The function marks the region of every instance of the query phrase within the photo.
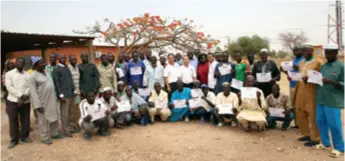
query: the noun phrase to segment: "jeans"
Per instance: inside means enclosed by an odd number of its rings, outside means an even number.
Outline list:
[[[196,116],[197,117],[201,117],[199,118],[204,117],[207,115],[207,112],[205,108],[201,107],[197,109],[192,111],[191,114],[192,115]]]
[[[267,116],[266,118],[268,126],[268,128],[275,128],[276,124],[276,121],[283,121],[283,123],[282,128],[286,128],[285,129],[289,127],[291,122],[294,118],[294,116],[292,112],[289,113],[291,114],[284,116],[286,117],[279,117]]]
[[[337,108],[334,108],[319,104],[317,104],[316,107],[316,122],[320,133],[321,141],[325,146],[330,147],[330,142],[329,131],[331,132],[333,145],[335,149],[341,152],[344,152],[344,143],[342,127],[341,114],[341,109]]]

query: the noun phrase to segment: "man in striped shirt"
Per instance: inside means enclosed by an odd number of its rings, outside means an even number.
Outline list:
[[[75,105],[76,103],[75,110],[75,115],[70,117],[75,119],[69,121],[73,122],[72,121],[77,125],[78,121],[80,117],[80,112],[78,106],[79,108],[80,98],[80,94],[79,83],[80,75],[79,70],[77,64],[77,60],[75,56],[76,55],[71,55],[70,54],[69,59],[70,64],[68,66],[72,75],[73,82],[75,89],[75,95],[76,93],[75,100]],[[79,127],[75,127],[75,132],[79,132],[80,130],[80,128]]]

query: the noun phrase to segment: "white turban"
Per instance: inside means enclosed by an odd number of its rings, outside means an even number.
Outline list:
[[[260,50],[260,54],[262,52],[268,52],[268,49],[264,48]]]
[[[111,91],[112,91],[112,88],[108,87],[104,87],[106,88],[103,88],[102,92]]]
[[[337,44],[325,44],[327,45],[323,45],[323,49],[328,50],[338,50],[339,48]]]

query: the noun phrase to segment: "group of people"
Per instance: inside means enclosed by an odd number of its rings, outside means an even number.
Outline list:
[[[299,141],[307,141],[304,145],[324,149],[330,148],[329,130],[331,131],[334,148],[330,154],[338,157],[344,150],[341,122],[340,109],[344,107],[343,86],[344,66],[337,58],[338,48],[329,46],[324,49],[327,63],[323,64],[321,60],[313,57],[313,46],[305,45],[294,48],[293,70],[289,71],[279,68],[275,62],[268,59],[268,49],[262,49],[259,54],[260,60],[254,62],[254,54],[247,54],[248,60],[243,59],[240,51],[202,54],[199,50],[189,50],[186,55],[159,53],[158,57],[152,55],[151,50],[147,48],[127,54],[119,53],[116,59],[113,53],[105,54],[100,57],[101,63],[96,65],[90,62],[86,53],[81,55],[82,62],[78,65],[76,57],[72,55],[67,58],[64,54],[51,54],[49,58],[51,64],[47,65],[41,57],[31,57],[32,70],[24,71],[25,60],[18,57],[12,70],[8,70],[4,76],[4,82],[8,95],[6,99],[6,108],[9,118],[11,141],[8,148],[14,148],[20,140],[24,142],[32,142],[29,136],[30,128],[30,108],[33,108],[39,127],[39,134],[44,144],[52,144],[52,139],[57,139],[65,137],[73,137],[72,133],[83,131],[85,140],[92,139],[93,130],[97,128],[97,135],[109,136],[109,128],[116,128],[121,129],[134,123],[142,125],[153,124],[157,119],[174,122],[182,120],[187,122],[191,119],[198,119],[202,125],[206,120],[215,125],[222,126],[228,123],[234,126],[240,125],[246,131],[251,131],[255,126],[258,131],[262,131],[268,128],[276,128],[276,121],[283,121],[282,130],[287,130],[293,118],[304,136]],[[278,83],[281,73],[287,73],[290,83],[290,96],[281,93]],[[309,82],[307,75],[309,69],[322,72],[324,85],[320,86]],[[290,72],[301,73],[302,81],[294,81],[289,76]],[[282,111],[282,115],[274,115],[269,112],[275,109]],[[58,130],[58,120],[61,120],[61,131]],[[322,136],[319,144],[319,132]],[[230,54],[233,62],[229,60]]]

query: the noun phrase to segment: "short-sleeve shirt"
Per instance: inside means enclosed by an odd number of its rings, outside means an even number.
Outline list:
[[[179,75],[178,68],[178,64],[175,63],[174,65],[168,64],[167,65],[164,70],[164,77],[168,77],[169,84],[170,83],[172,83],[177,82]]]
[[[190,65],[187,66],[187,67],[183,65],[179,67],[180,77],[183,83],[188,84],[189,84],[193,82],[193,78],[196,77],[196,71],[194,67]]]

